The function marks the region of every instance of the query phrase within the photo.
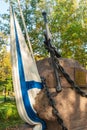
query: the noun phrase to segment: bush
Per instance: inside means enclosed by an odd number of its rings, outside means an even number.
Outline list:
[[[15,102],[8,102],[4,103],[4,102],[0,104],[0,120],[2,121],[14,119],[15,120],[19,118],[19,117],[16,106]]]
[[[9,102],[10,101],[6,102],[0,103],[0,130],[4,130],[9,127],[12,127],[16,125],[20,125],[20,124],[24,123],[20,118],[16,107],[16,103],[11,101]]]

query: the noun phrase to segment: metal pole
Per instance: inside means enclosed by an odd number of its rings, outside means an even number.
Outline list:
[[[54,70],[56,81],[57,86],[56,87],[56,91],[59,92],[62,90],[60,81],[59,72],[58,73],[59,69],[55,61],[55,57],[57,52],[55,50],[52,46],[51,43],[51,36],[48,25],[46,16],[46,12],[43,12],[42,14],[44,18],[46,28],[46,32],[45,36],[46,34],[45,39],[45,43],[50,53],[50,55],[51,57]],[[57,55],[60,57],[60,56],[58,53]]]
[[[33,53],[32,47],[30,41],[30,40],[26,26],[24,18],[20,4],[20,2],[21,1],[17,0],[18,2],[19,7],[21,15],[21,16],[23,23],[26,35],[27,41],[28,39],[29,48],[33,58],[34,58]]]

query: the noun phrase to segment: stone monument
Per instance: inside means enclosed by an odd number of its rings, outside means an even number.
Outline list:
[[[62,90],[62,91],[52,98],[55,100],[56,106],[62,119],[63,119],[65,125],[68,129],[69,130],[87,130],[87,98],[81,96],[73,90],[71,86],[66,80],[63,76],[61,73],[60,75]],[[49,101],[46,94],[44,88],[38,95],[36,99],[36,103],[35,106],[34,106],[40,118],[44,119],[46,121],[47,125],[47,130],[62,130],[55,117],[52,112],[52,108],[49,103]],[[68,59],[60,58],[59,61],[61,65],[70,76],[73,81],[74,79],[74,81],[83,91],[87,92],[87,70],[84,69],[77,61],[70,59]],[[49,58],[38,61],[37,64],[38,70],[41,77],[45,77],[46,79],[46,83],[49,88],[49,89],[51,93],[55,92],[55,89],[56,85],[54,71],[52,66],[51,59]]]

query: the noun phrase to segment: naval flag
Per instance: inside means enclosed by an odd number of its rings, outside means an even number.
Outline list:
[[[37,96],[38,92],[40,92],[42,88],[42,85],[40,77],[38,73],[38,71],[34,60],[32,56],[31,57],[31,53],[28,48],[23,35],[17,19],[15,14],[11,9],[11,14],[10,18],[11,24],[10,22],[11,28],[11,54],[12,66],[13,82],[15,95],[17,107],[18,111],[20,116],[23,120],[31,125],[35,125],[34,126],[33,130],[45,130],[46,128],[45,122],[37,116],[37,112],[35,110],[33,106],[34,106],[35,102],[35,97]]]

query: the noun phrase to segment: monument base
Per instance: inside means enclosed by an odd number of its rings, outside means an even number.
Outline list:
[[[69,130],[87,130],[87,98],[83,97],[82,97],[73,90],[70,85],[61,74],[60,74],[62,89],[63,90],[54,97],[53,98],[56,104],[56,107],[58,110],[62,119],[63,119],[65,125],[68,129]],[[40,118],[44,119],[46,121],[47,125],[47,130],[62,130],[55,117],[52,112],[52,108],[49,103],[49,101],[46,94],[44,88],[38,95],[36,98],[36,102],[34,107],[36,110]],[[60,62],[62,66],[66,69],[66,71],[75,82],[79,83],[79,75],[80,76],[83,76],[78,74],[80,73],[78,72],[77,71],[78,68],[80,72],[84,73],[84,77],[82,77],[82,83],[81,81],[81,77],[80,78],[80,83],[79,85],[83,90],[83,91],[87,92],[87,71],[82,67],[78,64],[78,62],[72,60],[64,59],[60,59]],[[51,93],[56,91],[55,88],[56,84],[54,72],[52,66],[51,60],[49,59],[43,59],[45,60],[38,61],[37,64],[40,75],[41,76],[46,78],[46,83],[49,88],[49,89]],[[77,76],[78,76],[78,77],[74,77]]]
[[[55,101],[57,110],[59,111],[60,115],[62,118],[66,127],[69,129],[67,130],[87,130],[87,98],[83,97],[82,97],[73,90],[70,88],[66,88],[68,89],[63,89],[62,92],[61,92],[54,97],[53,98]],[[61,129],[57,121],[56,120],[56,119],[52,112],[52,108],[49,103],[48,99],[44,91],[44,90],[41,92],[40,92],[36,99],[36,103],[35,108],[40,118],[44,119],[46,122],[48,127],[47,130],[57,130]],[[49,89],[51,93],[56,91],[55,90],[54,88],[53,88],[51,88]],[[87,92],[87,89],[83,90]]]

